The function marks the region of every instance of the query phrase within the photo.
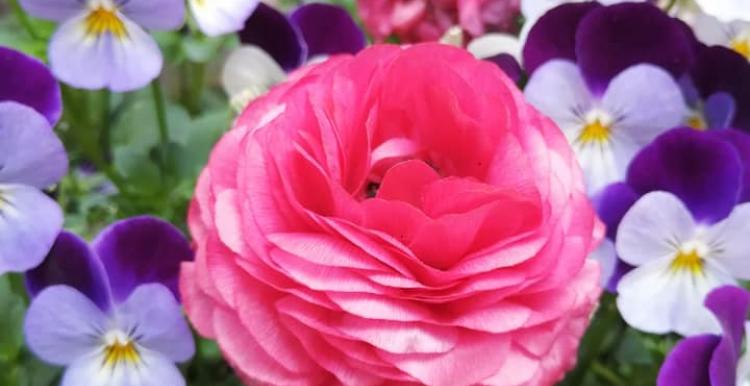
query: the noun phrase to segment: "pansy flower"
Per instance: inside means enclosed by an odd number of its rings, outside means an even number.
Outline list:
[[[718,45],[730,48],[750,60],[750,21],[735,20],[728,22],[723,22],[716,18],[705,14],[699,14],[695,19],[693,23],[693,28],[697,38],[704,43],[708,45]]]
[[[52,71],[58,79],[75,87],[89,89],[109,88],[113,91],[122,92],[141,88],[157,77],[161,70],[163,61],[159,48],[154,39],[144,30],[174,30],[184,23],[184,5],[182,0],[20,0],[21,6],[33,16],[62,23],[50,41],[48,55]]]
[[[704,12],[723,21],[731,21],[735,20],[750,21],[750,8],[748,5],[746,0],[694,0]]]
[[[177,283],[180,263],[192,259],[192,252],[187,241],[181,233],[168,223],[151,217],[137,217],[118,222],[103,230],[91,246],[75,235],[65,232],[60,235],[44,263],[26,275],[28,291],[33,298],[25,319],[25,334],[28,347],[41,359],[52,364],[66,367],[61,386],[111,386],[184,385],[185,381],[174,363],[186,361],[192,357],[195,349],[191,332],[182,314],[178,299]]]
[[[750,155],[750,135],[734,130],[698,131],[683,127],[661,135],[639,153],[630,165],[626,182],[607,187],[596,199],[600,214],[610,227],[608,237],[615,243],[617,256],[631,267],[620,267],[617,275],[624,275],[617,284],[617,305],[624,319],[632,326],[643,331],[655,333],[677,332],[684,335],[714,331],[718,328],[700,302],[713,288],[750,278],[749,249],[745,240],[750,229]]]
[[[694,41],[685,31],[683,25],[654,6],[644,3],[625,3],[605,7],[595,2],[562,5],[546,13],[531,30],[523,51],[524,65],[531,74],[525,93],[529,101],[559,125],[574,148],[586,176],[589,193],[594,194],[607,185],[623,179],[629,162],[637,152],[659,134],[682,123],[689,113],[676,78],[686,73],[693,60]]]
[[[193,15],[198,25],[202,32],[209,36],[217,36],[241,30],[245,22],[259,4],[261,0],[189,0],[189,4]]]
[[[720,46],[699,48],[695,61],[690,70],[689,79],[692,84],[688,86],[695,89],[695,96],[690,97],[691,91],[685,93],[691,98],[701,100],[704,107],[704,118],[707,122],[706,127],[711,128],[729,127],[746,131],[750,131],[750,61],[736,52],[728,48]],[[716,122],[711,127],[711,120]]]
[[[721,326],[721,335],[709,334],[692,336],[679,342],[668,355],[660,370],[657,380],[657,386],[744,386],[750,383],[750,352],[746,349],[745,355],[741,356],[746,335],[746,319],[750,304],[750,294],[742,288],[731,286],[725,286],[712,291],[705,299],[705,306]]]
[[[243,108],[249,101],[266,92],[269,88],[285,79],[286,74],[311,61],[320,60],[330,55],[342,53],[355,53],[365,47],[366,41],[364,34],[344,8],[328,4],[316,3],[302,5],[286,15],[272,7],[261,3],[246,23],[239,35],[243,46],[233,52],[226,61],[222,77],[222,83],[233,104],[239,109]]]
[[[67,171],[68,160],[63,145],[51,128],[61,114],[60,90],[52,75],[42,63],[17,51],[0,47],[0,71],[3,75],[3,80],[0,84],[0,275],[9,272],[22,272],[39,265],[51,247],[63,224],[63,214],[56,202],[41,191],[58,182]]]

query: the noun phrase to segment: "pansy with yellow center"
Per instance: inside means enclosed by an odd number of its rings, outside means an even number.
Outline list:
[[[661,133],[680,124],[687,116],[687,108],[679,86],[669,73],[659,67],[647,64],[640,64],[628,68],[613,78],[602,93],[596,93],[590,89],[576,64],[569,61],[556,59],[547,62],[535,71],[525,89],[525,95],[532,104],[558,124],[573,147],[586,177],[589,193],[594,194],[609,184],[623,179],[629,163],[638,150]]]
[[[107,88],[120,92],[141,88],[157,77],[161,70],[163,61],[161,53],[154,39],[144,30],[172,30],[180,27],[184,21],[184,3],[180,0],[20,0],[22,7],[33,16],[62,23],[50,41],[48,55],[52,71],[58,79],[75,87],[89,89]]]
[[[693,23],[693,28],[698,39],[708,45],[720,45],[731,49],[737,53],[750,60],[750,21],[733,20],[733,21],[724,22],[712,16],[705,14],[699,14]]]
[[[619,281],[617,304],[621,314],[627,323],[642,331],[661,334],[671,332],[687,335],[720,331],[719,325],[708,310],[703,307],[703,300],[710,291],[723,285],[736,285],[738,279],[750,279],[750,244],[746,241],[750,231],[750,203],[740,204],[724,219],[716,223],[697,220],[685,204],[674,194],[663,191],[655,191],[642,196],[624,216],[617,229],[616,248],[619,258],[636,267]]]
[[[180,386],[186,384],[175,362],[183,362],[191,358],[195,350],[193,339],[178,302],[177,279],[180,264],[193,256],[186,239],[170,224],[151,217],[137,217],[118,222],[105,229],[91,246],[73,234],[64,232],[59,236],[50,254],[40,267],[25,274],[27,287],[33,299],[26,316],[25,333],[28,346],[34,354],[48,363],[67,367],[61,386]]]

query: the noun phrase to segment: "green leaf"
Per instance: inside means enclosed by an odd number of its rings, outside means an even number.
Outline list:
[[[14,360],[18,355],[23,344],[23,323],[25,311],[25,302],[23,298],[13,291],[9,275],[4,275],[0,277],[0,309],[3,311],[3,315],[0,319],[0,361],[4,361],[8,362]]]

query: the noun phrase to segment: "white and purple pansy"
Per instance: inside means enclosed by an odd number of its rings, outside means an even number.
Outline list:
[[[234,106],[241,109],[251,100],[267,91],[270,87],[284,80],[287,72],[292,71],[307,63],[323,59],[330,55],[346,53],[353,54],[364,48],[367,41],[363,32],[345,9],[334,5],[318,3],[305,4],[293,10],[287,15],[268,5],[261,3],[247,21],[239,34],[242,45],[229,56],[225,64],[222,77],[222,83]]]
[[[192,334],[182,314],[177,286],[180,263],[192,259],[192,252],[185,237],[170,224],[152,217],[143,216],[124,220],[107,227],[90,246],[77,236],[67,232],[61,233],[44,263],[26,274],[27,288],[32,298],[25,322],[25,335],[29,349],[41,359],[52,364],[67,367],[60,385],[65,386],[177,386],[186,384],[176,364],[189,360],[195,351]]]
[[[723,285],[734,285],[741,279],[750,279],[750,260],[745,258],[750,251],[746,241],[750,223],[750,135],[732,129],[701,132],[688,128],[673,129],[658,137],[632,160],[625,183],[608,186],[595,200],[601,216],[610,228],[608,238],[615,246],[616,254],[622,262],[610,282],[611,288],[616,285],[618,309],[627,323],[640,330],[653,333],[676,332],[683,335],[717,331],[718,326],[701,304],[702,299],[713,289]]]
[[[260,0],[188,0],[190,7],[197,24],[202,32],[209,36],[217,36],[241,30],[246,20],[260,3]]]
[[[747,348],[742,356],[743,344],[746,338],[746,320],[750,304],[750,294],[742,288],[731,286],[724,286],[714,290],[705,298],[705,306],[721,326],[721,335],[707,334],[692,336],[679,342],[668,355],[660,370],[657,380],[657,386],[747,386],[750,382],[750,357]]]
[[[68,159],[64,147],[52,129],[61,113],[60,89],[50,72],[38,61],[14,50],[0,47],[0,72],[4,78],[0,85],[0,275],[9,272],[23,272],[40,264],[51,247],[63,224],[63,214],[56,202],[41,191],[55,184],[67,173]]]
[[[686,74],[693,59],[693,40],[680,23],[649,3],[625,3],[605,7],[595,2],[562,5],[546,13],[531,30],[523,52],[525,67],[531,75],[525,91],[526,99],[559,125],[573,147],[584,172],[589,193],[594,195],[607,185],[623,179],[630,161],[639,150],[661,133],[684,122],[688,115],[688,109],[680,87],[675,79]]]
[[[129,91],[143,87],[159,75],[164,60],[157,44],[146,30],[172,30],[180,27],[184,22],[184,4],[181,0],[20,0],[21,6],[33,16],[61,23],[50,42],[48,55],[52,71],[58,79],[75,87],[87,89],[107,88],[117,92]]]

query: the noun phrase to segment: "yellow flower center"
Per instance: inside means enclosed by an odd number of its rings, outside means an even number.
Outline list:
[[[115,10],[113,10],[100,6],[90,11],[85,20],[85,24],[86,34],[95,37],[99,37],[104,34],[109,33],[118,38],[126,37],[127,31],[125,24],[118,16]]]
[[[595,142],[607,142],[611,134],[611,127],[600,119],[596,118],[591,122],[587,123],[583,128],[578,138],[579,141],[585,144]]]
[[[105,339],[107,344],[104,350],[103,366],[114,367],[120,364],[127,363],[136,363],[140,362],[140,355],[136,346],[133,340],[128,338],[120,332],[112,332]]]
[[[671,264],[672,271],[681,271],[686,270],[694,274],[700,274],[703,272],[704,260],[696,249],[695,248],[688,250],[680,250],[675,256]]]
[[[750,37],[740,37],[735,39],[730,42],[730,48],[743,56],[748,59],[750,59]]]
[[[705,120],[700,112],[695,112],[689,116],[686,122],[687,126],[697,130],[703,131],[707,129],[707,124]]]

